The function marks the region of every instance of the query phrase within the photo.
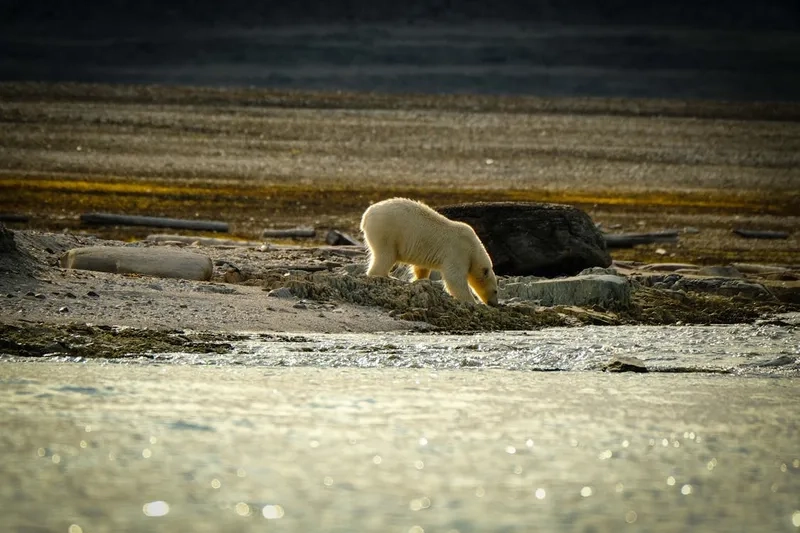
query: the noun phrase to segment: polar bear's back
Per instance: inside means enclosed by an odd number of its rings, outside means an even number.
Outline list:
[[[450,220],[424,204],[405,198],[392,198],[374,204],[367,209],[362,217],[361,228],[366,240],[373,252],[382,248],[389,249],[396,255],[397,261],[436,269],[445,261],[445,257],[453,257],[453,248],[463,248],[468,258],[474,245],[472,239],[477,239],[472,228],[464,223]]]

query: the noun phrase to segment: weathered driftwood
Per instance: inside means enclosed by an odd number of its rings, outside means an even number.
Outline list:
[[[188,244],[197,244],[205,246],[231,246],[254,247],[261,246],[263,243],[259,241],[243,241],[232,239],[225,239],[209,237],[188,236],[169,234],[151,234],[146,237],[146,241],[159,243],[172,242],[178,242]]]
[[[267,270],[285,270],[289,271],[293,270],[313,272],[316,272],[332,270],[332,267],[328,265],[309,265],[295,264],[293,265],[287,264],[283,265],[270,265]]]
[[[788,232],[782,231],[753,230],[751,230],[738,228],[731,231],[736,234],[742,237],[752,239],[787,239],[789,235]]]
[[[153,248],[102,246],[71,249],[60,258],[60,265],[64,268],[96,271],[123,274],[137,274],[167,278],[175,278],[206,281],[211,278],[213,271],[212,259],[204,255],[185,251],[159,247]]]
[[[265,243],[259,247],[259,251],[265,252],[276,251],[296,251],[305,252],[310,254],[326,252],[342,256],[351,257],[365,255],[367,252],[366,248],[362,246],[349,245],[329,246],[331,245],[315,246],[283,245],[281,244]]]
[[[24,223],[29,221],[29,216],[21,214],[5,213],[0,213],[0,222],[5,222]]]
[[[668,242],[677,242],[679,233],[677,230],[669,230],[660,232],[644,233],[605,234],[604,237],[607,247],[612,248],[628,248],[644,244]]]
[[[315,228],[301,227],[296,228],[280,229],[264,229],[262,233],[262,238],[313,238],[316,234]]]
[[[611,262],[602,235],[588,215],[579,209],[567,205],[521,202],[494,202],[456,205],[436,209],[450,219],[464,222],[472,226],[484,245],[493,262],[495,273],[499,275],[532,275],[550,277],[574,275],[587,268],[609,266]]]
[[[346,245],[355,246],[364,246],[361,242],[356,239],[348,234],[339,231],[334,229],[330,229],[326,237],[327,244],[334,246]]]
[[[688,269],[695,269],[699,268],[698,266],[690,263],[651,263],[638,266],[637,269],[643,271],[673,271]]]
[[[202,231],[229,232],[229,225],[225,222],[202,220],[194,220],[132,215],[122,215],[107,213],[86,213],[81,215],[80,219],[82,223],[92,225],[115,225],[138,226],[159,227],[196,230]]]

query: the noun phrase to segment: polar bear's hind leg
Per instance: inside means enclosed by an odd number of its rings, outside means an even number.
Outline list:
[[[417,266],[413,266],[413,270],[414,280],[428,279],[430,276],[431,270],[429,269]]]
[[[382,246],[378,243],[368,242],[370,250],[370,261],[367,273],[367,276],[388,277],[396,262],[396,254],[392,251],[390,247]]]

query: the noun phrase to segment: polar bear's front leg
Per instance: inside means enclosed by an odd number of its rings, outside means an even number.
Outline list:
[[[460,301],[465,302],[476,303],[469,286],[467,280],[467,271],[462,272],[460,269],[445,268],[441,272],[445,287],[447,291],[451,296]]]

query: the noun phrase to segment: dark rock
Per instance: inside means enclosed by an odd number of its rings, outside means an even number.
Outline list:
[[[349,245],[360,246],[364,245],[359,241],[353,237],[347,234],[331,228],[326,236],[326,243],[333,246]]]
[[[635,357],[615,357],[605,365],[604,364],[603,370],[607,372],[629,372],[646,373],[648,370],[643,361]]]
[[[768,301],[772,301],[776,300],[775,296],[763,285],[758,283],[737,279],[717,278],[692,278],[684,277],[676,281],[670,289],[688,292],[713,293],[721,296],[732,297],[738,296],[753,300]]]
[[[558,277],[574,275],[589,267],[607,267],[611,265],[611,258],[606,249],[604,237],[586,213],[574,207],[556,204],[517,202],[499,202],[455,205],[437,208],[439,212],[451,219],[465,222],[473,227],[486,248],[493,262],[495,273],[499,275]]]
[[[733,266],[720,266],[717,265],[713,266],[706,266],[699,269],[697,273],[703,276],[727,277],[730,278],[744,278],[744,276],[738,269]]]
[[[14,238],[14,234],[11,230],[7,229],[3,223],[0,223],[0,253],[10,253],[16,251],[16,244]]]

